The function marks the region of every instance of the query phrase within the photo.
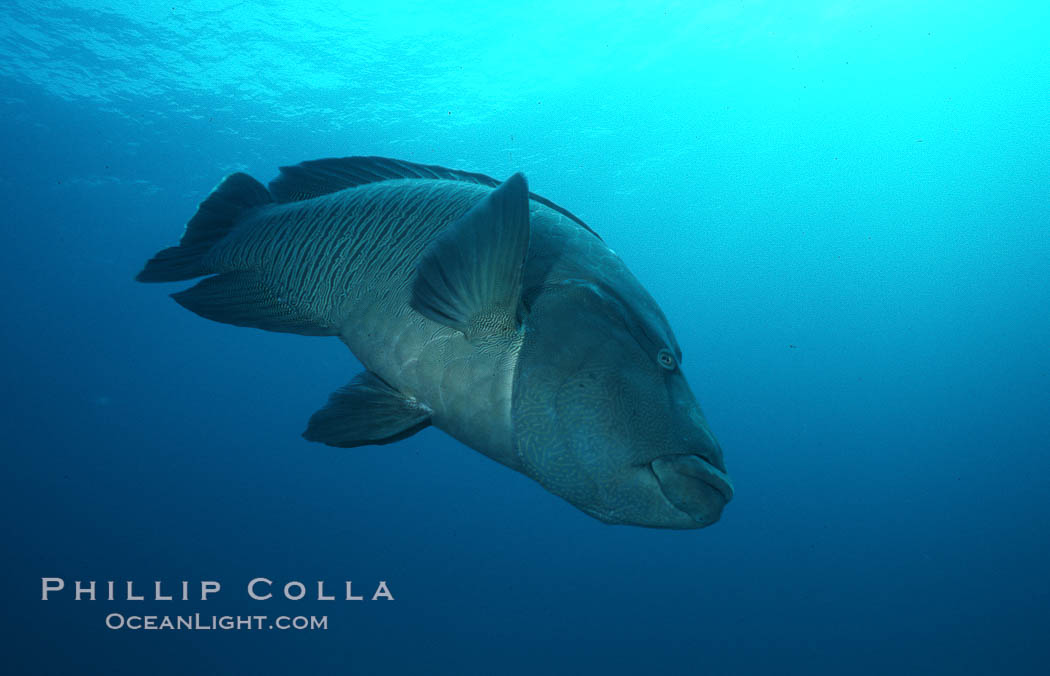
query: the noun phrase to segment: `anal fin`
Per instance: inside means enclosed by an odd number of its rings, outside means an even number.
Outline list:
[[[219,322],[279,332],[294,333],[302,335],[329,336],[338,335],[338,329],[307,315],[288,302],[257,273],[250,271],[231,271],[206,278],[189,289],[171,295],[181,305],[201,316]]]
[[[406,396],[368,370],[357,376],[347,385],[333,393],[325,406],[313,414],[303,435],[305,439],[345,448],[371,444],[381,445],[407,438],[430,424],[430,409],[417,401]]]

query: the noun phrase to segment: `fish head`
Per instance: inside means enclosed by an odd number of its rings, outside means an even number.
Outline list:
[[[550,490],[592,516],[609,523],[682,529],[707,527],[717,521],[733,493],[720,448],[680,368],[681,353],[662,313],[645,291],[631,296],[592,282],[571,280],[548,286],[526,298],[525,335],[517,366],[512,410],[515,449],[526,473]]]

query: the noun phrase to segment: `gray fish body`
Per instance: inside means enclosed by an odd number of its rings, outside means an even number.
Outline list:
[[[637,410],[623,400],[625,363],[638,361],[642,350],[681,353],[660,308],[606,244],[568,212],[528,192],[520,175],[502,185],[486,177],[376,158],[352,158],[304,164],[306,177],[284,175],[269,186],[280,202],[246,176],[234,175],[220,186],[188,227],[181,246],[162,251],[139,276],[144,282],[216,274],[175,298],[202,317],[278,331],[339,336],[368,370],[313,417],[306,437],[341,447],[395,441],[430,423],[504,465],[528,475],[589,514],[607,522],[694,529],[714,522],[731,493],[719,450],[685,383],[667,385],[661,367],[644,366],[637,381],[667,393],[664,420],[645,439],[636,440]],[[629,348],[607,354],[608,365],[587,366],[603,350],[602,335],[621,332]],[[396,174],[359,183],[362,170]],[[592,330],[572,340],[575,323]],[[685,467],[682,457],[705,458]]]
[[[366,184],[301,202],[266,206],[246,215],[225,240],[212,249],[207,265],[217,273],[247,269],[261,271],[286,302],[320,325],[332,327],[367,369],[432,410],[432,423],[458,440],[517,470],[520,466],[511,448],[510,418],[511,390],[520,339],[496,345],[474,345],[460,332],[426,318],[410,308],[411,287],[419,257],[439,234],[492,190],[485,186],[457,181],[410,179]],[[571,263],[555,266],[550,252],[560,249],[572,262],[590,254],[612,259],[616,257],[598,238],[545,205],[531,203],[532,250],[548,252],[542,264],[526,265],[527,277],[533,269],[552,277],[575,268]]]

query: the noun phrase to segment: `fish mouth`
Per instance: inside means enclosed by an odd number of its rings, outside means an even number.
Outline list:
[[[650,463],[650,468],[655,476],[666,499],[678,510],[688,515],[699,524],[708,525],[718,520],[725,505],[732,499],[734,492],[731,480],[726,473],[698,455],[671,455],[658,457]]]

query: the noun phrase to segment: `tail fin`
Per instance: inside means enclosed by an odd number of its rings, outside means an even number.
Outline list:
[[[192,279],[212,272],[204,268],[203,261],[205,254],[231,231],[240,215],[250,209],[273,201],[271,195],[263,185],[247,174],[235,173],[226,177],[200,205],[196,214],[188,223],[178,246],[166,248],[157,253],[136,276],[136,280],[142,282],[165,282]]]

